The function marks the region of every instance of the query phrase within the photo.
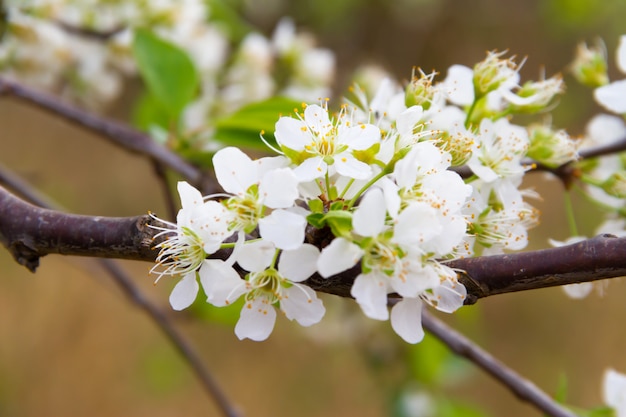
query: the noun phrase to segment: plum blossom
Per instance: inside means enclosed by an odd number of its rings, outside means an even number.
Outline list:
[[[361,123],[353,124],[344,107],[335,121],[331,121],[326,106],[308,105],[304,111],[304,115],[298,119],[290,117],[281,117],[276,124],[275,137],[281,148],[294,164],[298,165],[294,170],[296,177],[301,181],[309,181],[327,175],[331,175],[335,172],[354,179],[367,179],[373,172],[368,164],[361,161],[354,155],[354,151],[365,151],[380,142],[380,130],[374,125]]]
[[[298,182],[292,170],[284,166],[288,163],[284,157],[266,158],[254,161],[237,148],[227,147],[217,152],[213,159],[217,181],[230,194],[226,194],[227,199],[222,202],[232,215],[229,225],[230,230],[239,232],[240,242],[245,233],[250,233],[258,226],[262,237],[271,241],[281,249],[295,249],[303,242],[306,220],[301,215],[285,210],[293,206],[299,195],[297,187]],[[265,214],[267,208],[274,209],[269,215]]]
[[[271,242],[261,241],[244,244],[238,253],[237,262],[242,268],[249,272],[243,280],[233,267],[222,261],[207,262],[206,267],[201,270],[200,275],[209,303],[221,307],[232,303],[240,297],[244,297],[245,301],[240,318],[235,328],[235,332],[239,339],[248,338],[257,341],[265,340],[272,332],[275,322],[277,308],[289,319],[296,320],[301,326],[310,326],[320,321],[325,312],[323,304],[317,297],[314,291],[301,283],[315,272],[319,250],[312,245],[304,244],[293,250],[281,251],[277,269],[273,266],[276,260],[277,250]]]
[[[529,146],[528,134],[524,128],[509,123],[507,119],[500,119],[494,122],[489,119],[482,119],[479,132],[480,147],[473,155],[468,164],[474,173],[482,180],[489,183],[501,178],[520,176],[526,169],[521,162]]]
[[[423,333],[420,326],[421,298],[437,306],[440,295],[438,294],[432,298],[427,294],[434,292],[441,283],[448,280],[454,281],[454,287],[462,287],[456,280],[454,272],[444,278],[440,273],[447,269],[432,259],[419,245],[426,245],[443,231],[444,227],[438,220],[435,208],[424,202],[414,202],[404,209],[396,218],[392,227],[386,221],[387,211],[383,193],[380,189],[374,188],[367,193],[354,213],[352,221],[355,236],[353,240],[343,237],[339,237],[323,250],[318,260],[318,270],[322,276],[329,276],[349,268],[361,259],[362,273],[358,275],[352,287],[351,293],[367,317],[379,320],[386,320],[390,317],[387,308],[387,294],[395,293],[404,298],[392,308],[392,325],[398,334],[412,344],[421,340]],[[464,290],[457,294],[456,307],[454,301],[442,303],[453,309],[461,307],[464,297]]]
[[[160,250],[156,263],[151,272],[159,274],[157,281],[164,275],[183,276],[170,294],[170,303],[175,310],[181,310],[191,305],[196,298],[199,287],[197,280],[197,273],[204,265],[205,258],[218,250],[225,239],[232,234],[228,227],[231,215],[222,204],[214,201],[205,202],[200,192],[186,182],[178,182],[178,189],[181,200],[182,206],[177,215],[177,220],[175,224],[160,220],[169,227],[159,228],[160,232],[154,238],[165,235],[167,239],[154,247]]]

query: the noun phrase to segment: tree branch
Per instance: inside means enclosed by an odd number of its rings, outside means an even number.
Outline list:
[[[198,184],[203,180],[201,171],[164,147],[158,144],[148,136],[122,123],[113,121],[72,106],[51,95],[43,93],[15,82],[0,78],[0,95],[11,95],[41,108],[100,135],[115,144],[140,155],[146,155],[180,173],[191,182]]]
[[[153,259],[156,255],[153,249],[155,235],[157,231],[148,225],[155,225],[155,220],[147,215],[125,218],[97,217],[68,214],[35,206],[16,197],[0,186],[0,241],[14,257],[18,263],[25,266],[34,273],[38,265],[40,257],[50,253],[69,255],[142,260]]]
[[[19,262],[33,272],[38,265],[40,257],[51,253],[67,255],[130,259],[154,262],[158,254],[153,248],[160,240],[154,240],[158,230],[152,227],[168,227],[160,221],[148,215],[125,218],[98,217],[69,214],[37,207],[27,203],[0,186],[0,241]],[[626,238],[618,238],[611,235],[602,235],[585,241],[562,247],[510,254],[452,260],[446,264],[457,270],[461,281],[467,289],[468,295],[465,304],[473,304],[479,299],[493,295],[626,276]],[[305,283],[315,290],[350,298],[350,289],[361,268],[357,266],[327,279],[315,274]],[[310,242],[321,248],[327,238],[323,233],[309,235]],[[229,253],[227,249],[211,255],[211,257],[225,259]]]
[[[154,322],[187,362],[200,381],[204,389],[214,400],[221,413],[227,417],[239,417],[240,413],[231,404],[208,369],[204,365],[200,356],[164,312],[147,298],[143,294],[124,270],[113,259],[96,259],[97,263],[110,275],[128,297],[131,303],[143,310]],[[86,229],[87,233],[105,230],[104,236],[121,235],[122,241],[139,242],[141,249],[134,252],[145,255],[144,242],[149,241],[148,249],[152,243],[148,236],[155,231],[147,226],[148,222],[157,222],[154,218],[147,216],[139,216],[135,218],[126,218],[115,219],[60,214],[68,224],[76,223],[79,229]],[[56,222],[60,212],[31,205],[13,196],[0,185],[0,239],[4,244],[5,238],[3,227],[17,220],[8,215],[9,211],[4,212],[5,206],[12,206],[13,214],[31,217],[42,225],[47,225],[52,217],[51,232],[63,222]],[[0,166],[0,183],[7,184],[33,202],[46,207],[51,207],[55,204],[38,193],[30,186]],[[34,271],[38,264],[41,254],[31,248],[27,249],[21,242],[18,229],[16,239],[13,244],[7,247],[19,263]],[[78,232],[73,234],[60,236],[59,244],[69,241],[69,248],[85,243]],[[10,228],[6,236],[14,236],[14,231]],[[117,246],[110,254],[115,255],[118,251]],[[104,219],[104,228],[98,219]],[[51,247],[48,241],[44,247]],[[91,246],[91,250],[96,250],[96,246]],[[62,251],[48,253],[64,253]],[[94,256],[87,252],[87,256]],[[42,237],[47,235],[47,230]]]
[[[516,395],[519,399],[530,403],[548,415],[554,417],[575,417],[574,413],[564,408],[538,388],[535,384],[518,374],[499,361],[486,351],[482,349],[464,336],[424,310],[422,316],[422,323],[425,329],[447,345],[452,351],[474,363],[505,386]]]

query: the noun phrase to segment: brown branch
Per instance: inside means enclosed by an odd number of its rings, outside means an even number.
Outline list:
[[[142,155],[146,155],[181,174],[192,183],[200,183],[202,179],[202,174],[200,170],[185,161],[177,155],[166,148],[158,144],[148,136],[122,123],[113,121],[70,105],[61,101],[56,97],[41,92],[7,79],[0,78],[0,95],[11,95],[52,113],[91,131],[107,139],[116,145],[120,146],[129,151]]]
[[[158,253],[151,248],[157,243],[153,239],[157,232],[152,226],[164,227],[163,223],[147,215],[125,218],[94,217],[69,214],[37,207],[27,203],[0,187],[0,241],[13,255],[17,261],[32,271],[38,266],[39,258],[51,253],[67,255],[130,259],[154,262]],[[603,235],[585,241],[562,247],[511,254],[452,260],[446,264],[459,271],[460,281],[466,286],[468,293],[466,304],[473,304],[479,299],[493,295],[626,276],[626,238],[618,238],[611,235]],[[315,290],[350,298],[350,288],[360,269],[359,265],[327,279],[315,275],[305,283]],[[211,255],[211,257],[224,259],[229,252],[225,250]],[[314,243],[320,246],[324,237],[320,235]]]
[[[214,399],[219,410],[225,417],[239,417],[240,413],[232,406],[224,393],[191,344],[161,309],[145,297],[126,272],[113,259],[97,259],[96,262],[113,278],[132,303],[144,311],[154,322],[187,362],[200,381],[203,388]],[[135,252],[144,254],[149,253],[143,249],[145,240],[153,240],[149,236],[155,230],[145,226],[149,223],[158,226],[158,221],[149,216],[141,216],[126,219],[94,218],[61,214],[57,211],[36,207],[13,196],[0,186],[0,241],[4,242],[5,236],[3,228],[12,222],[9,211],[4,211],[5,205],[12,206],[13,214],[36,218],[38,224],[47,224],[51,217],[55,224],[54,217],[66,217],[66,222],[76,224],[80,230],[86,228],[86,233],[101,231],[102,225],[99,221],[94,224],[94,219],[105,219],[107,236],[119,234],[123,242],[130,237],[130,242],[139,242],[142,249]],[[0,166],[0,183],[5,183],[31,201],[45,207],[51,207],[56,205],[36,191],[22,180]],[[12,230],[6,235],[15,237],[14,244],[7,246],[18,262],[34,272],[41,255],[36,249],[33,253],[31,248],[25,250],[18,231],[16,236]],[[58,243],[70,240],[70,247],[83,243],[79,235],[73,234],[69,236],[62,236]],[[117,252],[117,247],[109,254],[114,256]],[[50,246],[48,241],[44,247]],[[64,253],[60,251],[48,253]],[[54,224],[53,229],[59,225]],[[151,243],[146,247],[150,248]]]
[[[156,221],[147,215],[125,218],[118,218],[76,215],[42,208],[32,205],[16,197],[0,186],[0,240],[19,263],[34,272],[38,265],[40,257],[50,253],[84,256],[127,259],[154,259],[153,240],[156,230],[148,226]]]
[[[422,316],[422,324],[427,331],[439,339],[458,355],[466,358],[479,367],[506,387],[521,400],[530,403],[551,417],[575,417],[574,413],[564,408],[542,391],[535,384],[518,374],[458,332],[424,310]]]

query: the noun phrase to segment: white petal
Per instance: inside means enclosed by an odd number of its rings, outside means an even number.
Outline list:
[[[322,251],[318,260],[317,265],[318,270],[321,276],[327,278],[331,276],[344,271],[354,266],[359,261],[363,254],[363,250],[355,244],[343,238],[336,238],[326,247]]]
[[[372,272],[371,273],[358,275],[353,284],[351,291],[351,295],[356,299],[365,315],[373,319],[380,320],[388,320],[389,314],[387,307],[387,291],[386,276],[380,273]]]
[[[260,240],[254,242],[243,244],[237,254],[237,263],[245,270],[253,272],[259,272],[265,270],[271,263],[276,253],[276,249],[273,243],[265,240]]]
[[[564,285],[562,288],[569,297],[573,299],[582,299],[588,296],[591,292],[593,288],[593,283],[589,282],[584,282],[584,283]]]
[[[352,221],[353,227],[355,232],[362,236],[373,237],[377,235],[383,231],[386,212],[385,200],[382,191],[377,188],[373,188],[365,194],[357,209],[355,210]]]
[[[405,298],[393,307],[391,313],[391,323],[392,327],[397,334],[403,338],[406,342],[414,344],[419,342],[424,338],[424,333],[421,322],[422,306],[422,302],[417,298]]]
[[[353,156],[347,152],[344,152],[334,157],[334,164],[335,168],[339,174],[356,179],[368,179],[372,174],[371,167],[365,163],[358,160]]]
[[[492,168],[486,166],[476,158],[472,158],[468,163],[468,165],[474,174],[476,174],[483,182],[489,183],[494,181],[500,177]]]
[[[396,122],[396,127],[398,131],[401,136],[410,136],[413,134],[413,130],[416,124],[423,118],[424,112],[422,106],[412,106],[405,110],[397,117]]]
[[[305,280],[315,273],[317,269],[317,263],[320,253],[317,247],[306,243],[294,250],[288,250],[282,251],[278,263],[278,270],[284,277],[293,282],[299,282]]]
[[[622,35],[621,37],[620,35],[619,45],[617,51],[617,55],[616,59],[618,67],[622,73],[626,73],[626,35]]]
[[[313,290],[306,286],[297,284],[284,290],[283,297],[280,301],[281,310],[285,313],[286,317],[291,320],[296,320],[301,326],[309,326],[317,323],[321,320],[325,313],[325,309],[321,300],[319,300]]]
[[[293,171],[296,176],[300,182],[310,181],[317,178],[321,177],[325,175],[328,169],[328,167],[321,157],[317,156],[315,157],[309,158],[304,161],[297,167]]]
[[[234,301],[246,292],[245,281],[241,279],[236,271],[222,260],[206,260],[200,269],[199,273],[201,282],[209,303],[215,306],[220,307],[226,306]]]
[[[298,179],[292,170],[288,168],[282,168],[267,172],[263,177],[259,186],[259,195],[266,207],[275,208],[284,208],[291,207],[299,196],[298,189]]]
[[[305,108],[304,114],[304,118],[306,123],[313,132],[320,135],[324,134],[332,128],[332,124],[329,118],[328,111],[324,108],[318,105],[310,105]]]
[[[394,228],[394,234],[393,241],[402,244],[420,244],[428,241],[442,231],[442,227],[438,218],[436,210],[428,204],[419,202],[411,204],[401,212],[396,221]]]
[[[604,376],[603,391],[604,403],[615,409],[617,417],[623,417],[626,413],[626,375],[619,373],[612,369],[607,369]]]
[[[442,284],[434,288],[433,292],[437,302],[436,308],[441,311],[448,313],[452,313],[462,306],[467,294],[466,288],[460,283],[449,280],[445,280]]]
[[[376,126],[369,124],[360,124],[362,125],[342,129],[337,140],[341,143],[348,145],[350,149],[359,150],[364,150],[368,149],[381,140],[381,136],[380,129]]]
[[[203,198],[200,192],[195,188],[186,182],[184,181],[178,181],[177,188],[183,209],[190,208],[190,207],[202,205],[203,201]]]
[[[470,105],[474,100],[473,73],[473,69],[460,65],[453,65],[448,70],[447,76],[443,83],[445,89],[445,93],[451,102],[458,105]]]
[[[259,180],[258,175],[258,165],[251,160],[247,155],[237,148],[233,147],[228,147],[218,151],[213,157],[213,161],[216,178],[224,190],[230,193],[237,194],[245,193],[248,188]]]
[[[305,230],[307,222],[305,218],[297,214],[284,210],[275,210],[268,216],[262,218],[258,221],[260,234],[264,239],[273,243],[277,248],[285,250],[292,250],[298,248],[304,241]]]
[[[387,177],[384,177],[376,183],[383,190],[386,207],[389,214],[393,219],[397,218],[398,213],[400,209],[401,203],[401,199],[398,193],[399,189],[397,185]]]
[[[195,301],[199,289],[199,285],[196,279],[196,272],[194,271],[187,274],[177,283],[169,297],[170,304],[174,310],[180,311],[190,306]]]
[[[281,117],[275,125],[275,135],[277,142],[281,145],[293,150],[298,151],[304,150],[305,145],[309,144],[312,140],[312,136],[306,127],[306,124],[300,120],[289,117]]]
[[[626,80],[621,80],[598,88],[594,90],[594,96],[597,102],[610,111],[619,114],[626,114]]]
[[[276,312],[273,306],[269,304],[265,297],[258,297],[253,300],[246,302],[241,312],[240,318],[235,327],[235,333],[240,340],[247,338],[256,341],[262,341],[268,338],[272,331],[275,323],[276,316]]]

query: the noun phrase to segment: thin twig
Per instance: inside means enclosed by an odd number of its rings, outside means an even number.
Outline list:
[[[97,259],[97,263],[110,274],[132,303],[142,309],[165,335],[187,362],[200,381],[207,394],[213,399],[223,415],[229,417],[240,417],[240,413],[231,405],[226,396],[196,351],[181,332],[177,330],[172,321],[161,309],[144,296],[140,289],[135,285],[127,273],[112,259]],[[59,206],[35,190],[24,181],[0,166],[0,182],[4,183],[26,198],[38,205],[47,207],[39,210],[53,211],[49,208]]]
[[[120,267],[118,263],[109,259],[99,259],[98,262],[102,268],[106,270],[129,298],[131,302],[140,308],[151,317],[154,322],[165,335],[187,362],[200,381],[207,394],[212,397],[223,415],[230,417],[240,417],[240,413],[231,404],[213,376],[207,369],[198,353],[182,334],[174,325],[171,319],[159,308],[147,298],[143,294],[124,270]]]
[[[528,402],[546,414],[552,417],[577,417],[574,413],[566,409],[550,397],[533,383],[518,374],[461,334],[426,311],[422,312],[422,323],[425,329],[440,340],[458,355],[464,357],[482,369],[505,386],[522,401]]]
[[[201,171],[188,163],[165,147],[158,144],[148,136],[134,129],[129,126],[83,110],[61,101],[56,97],[6,79],[0,78],[0,95],[11,95],[32,104],[85,128],[107,139],[113,143],[135,153],[148,156],[178,172],[193,183],[200,183],[202,179]]]
[[[153,167],[158,180],[161,185],[162,192],[165,200],[166,205],[166,209],[168,216],[168,220],[173,222],[176,218],[177,210],[177,206],[167,177],[167,173],[162,164],[161,164],[153,160]]]

